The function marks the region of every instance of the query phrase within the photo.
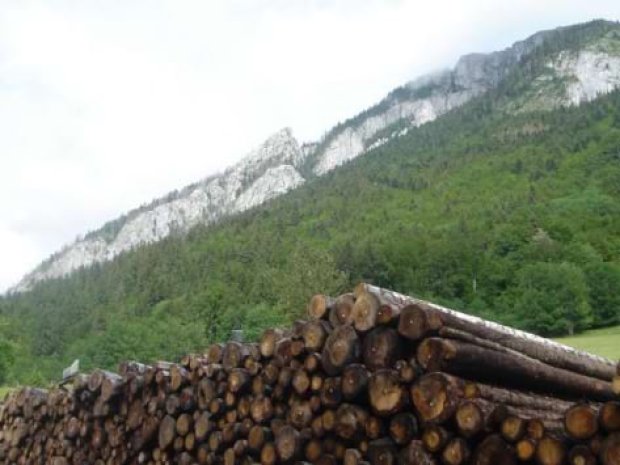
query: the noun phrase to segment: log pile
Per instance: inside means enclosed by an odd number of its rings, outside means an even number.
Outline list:
[[[620,364],[526,333],[363,283],[352,293],[333,298],[317,294],[308,305],[308,320],[295,322],[289,330],[268,329],[257,343],[231,342],[211,345],[205,354],[188,355],[178,363],[160,362],[150,365],[133,362],[121,363],[118,374],[100,370],[76,377],[72,386],[48,390],[25,388],[8,396],[0,409],[0,464],[104,465],[137,464],[227,465],[308,463],[324,465],[410,465],[492,465],[536,463],[540,465],[620,465]]]

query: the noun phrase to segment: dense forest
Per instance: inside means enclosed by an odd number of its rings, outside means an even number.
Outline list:
[[[552,111],[505,113],[501,95],[486,95],[431,123],[422,126],[356,160],[268,204],[209,227],[197,227],[185,235],[173,237],[117,257],[114,261],[76,272],[68,278],[39,283],[31,292],[0,298],[0,382],[42,383],[59,377],[61,368],[77,357],[84,367],[113,367],[120,359],[170,359],[227,337],[233,328],[243,328],[250,339],[266,327],[282,324],[301,315],[310,296],[316,292],[337,293],[363,280],[435,301],[545,335],[561,335],[620,322],[620,91],[585,105]]]

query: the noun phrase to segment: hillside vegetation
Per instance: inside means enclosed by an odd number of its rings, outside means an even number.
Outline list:
[[[432,300],[544,335],[557,336],[620,323],[620,93],[616,92],[577,108],[513,115],[504,114],[505,94],[488,95],[410,133],[268,204],[209,228],[197,227],[186,236],[172,237],[62,279],[40,283],[30,292],[0,299],[0,309],[4,338],[0,343],[0,372],[5,382],[37,383],[59,376],[61,367],[80,357],[83,367],[113,367],[120,359],[169,359],[227,337],[232,327],[245,328],[247,337],[254,337],[265,327],[281,324],[301,315],[312,292],[337,293],[362,280]]]

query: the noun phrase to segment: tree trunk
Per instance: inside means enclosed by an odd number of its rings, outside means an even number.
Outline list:
[[[578,399],[585,395],[592,399],[604,401],[614,399],[615,395],[611,389],[610,383],[563,369],[548,365],[526,356],[500,352],[462,341],[436,338],[427,338],[418,346],[417,359],[421,366],[430,371],[443,370],[451,373],[497,384],[534,390],[562,395]]]

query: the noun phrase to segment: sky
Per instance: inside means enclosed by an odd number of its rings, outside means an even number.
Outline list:
[[[316,140],[333,125],[377,102],[393,88],[427,72],[453,66],[459,56],[472,52],[487,52],[503,48],[539,30],[600,18],[620,20],[620,1],[531,0],[507,2],[488,0],[379,1],[375,0],[242,0],[64,0],[0,0],[0,292],[7,289],[53,252],[122,213],[228,167],[277,130],[289,126],[300,142]]]

